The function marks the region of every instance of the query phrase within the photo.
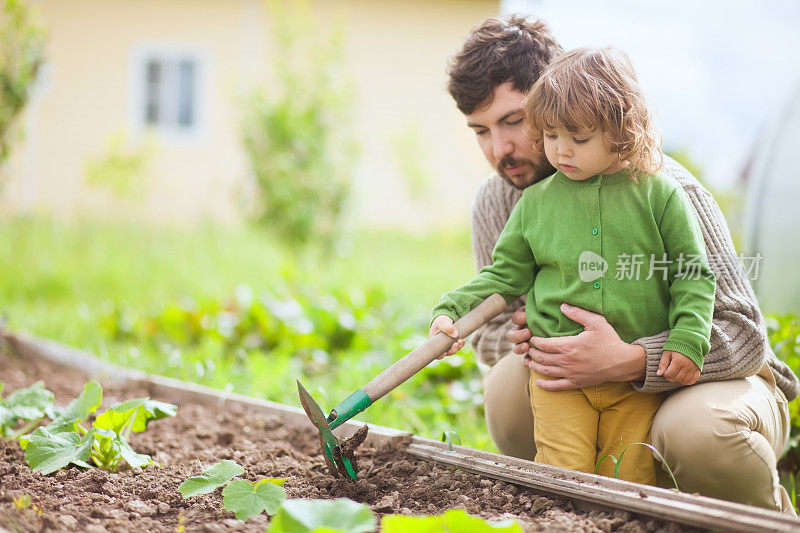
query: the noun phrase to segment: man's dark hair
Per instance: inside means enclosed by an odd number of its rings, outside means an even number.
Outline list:
[[[530,22],[523,16],[513,15],[507,19],[489,18],[471,31],[462,48],[451,60],[448,71],[448,89],[458,108],[463,114],[470,114],[483,102],[492,96],[495,87],[506,82],[511,82],[514,89],[520,92],[527,93],[551,60],[563,50],[555,40],[546,24],[541,21]]]

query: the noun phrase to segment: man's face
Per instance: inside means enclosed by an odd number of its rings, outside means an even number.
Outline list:
[[[474,130],[479,145],[485,157],[503,178],[519,189],[523,189],[551,174],[554,170],[550,165],[544,155],[536,152],[533,147],[532,139],[525,122],[522,106],[526,95],[513,89],[510,81],[495,87],[491,104],[483,103],[471,113],[466,115],[468,126]]]

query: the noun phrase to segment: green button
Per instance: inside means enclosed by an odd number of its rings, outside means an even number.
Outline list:
[[[598,230],[597,228],[593,228],[592,233],[593,235],[597,235],[598,234]]]
[[[595,281],[593,285],[595,289],[599,289],[600,287],[600,283],[599,281]]]

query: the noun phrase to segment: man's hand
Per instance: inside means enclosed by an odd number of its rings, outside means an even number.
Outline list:
[[[588,311],[578,307],[562,304],[561,309],[565,316],[585,326],[585,330],[577,335],[551,338],[531,337],[528,342],[532,345],[526,357],[526,365],[532,370],[550,379],[541,379],[536,381],[536,385],[545,390],[554,391],[581,388],[611,381],[629,381],[642,378],[645,374],[646,362],[646,353],[644,347],[625,343],[602,315]]]
[[[676,351],[664,350],[662,355],[657,372],[658,377],[662,375],[669,381],[686,385],[692,385],[698,381],[700,374],[700,368],[688,357]]]
[[[438,332],[443,332],[456,340],[448,351],[437,358],[437,359],[441,359],[446,356],[452,355],[459,351],[465,344],[465,339],[458,339],[458,332],[454,325],[453,320],[449,317],[445,315],[438,315],[433,321],[429,333],[429,338],[433,338]]]

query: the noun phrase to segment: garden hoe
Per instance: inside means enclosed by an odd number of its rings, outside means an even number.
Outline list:
[[[319,431],[324,457],[330,472],[335,477],[341,476],[353,480],[357,479],[354,449],[363,442],[367,434],[367,425],[364,426],[345,442],[340,443],[332,431],[368,407],[411,377],[449,349],[455,340],[442,332],[438,334],[387,368],[363,387],[352,394],[334,408],[327,417],[313,398],[298,380],[297,382],[301,404],[309,418]],[[493,294],[454,324],[462,339],[499,314],[507,307],[503,298],[497,294]]]

